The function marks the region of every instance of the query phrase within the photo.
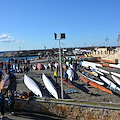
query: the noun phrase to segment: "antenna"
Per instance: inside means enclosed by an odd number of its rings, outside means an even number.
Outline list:
[[[109,40],[107,36],[105,40],[106,42],[106,46],[108,46],[108,42]]]

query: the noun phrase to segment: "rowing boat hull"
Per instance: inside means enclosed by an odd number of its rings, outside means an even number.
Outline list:
[[[35,70],[38,68],[36,67],[38,66],[34,65],[31,67]]]
[[[112,94],[112,92],[104,87],[100,85],[98,85],[98,84],[87,79],[81,76],[80,75],[80,79],[84,81],[86,83],[87,83],[92,86],[101,90],[109,93]]]
[[[24,77],[24,82],[25,84],[28,88],[30,90],[36,95],[40,97],[42,97],[42,94],[39,87],[34,81],[34,80],[29,77],[25,74]]]
[[[93,79],[92,77],[92,79],[89,77],[88,77],[80,72],[81,75],[89,80],[94,82],[100,85],[104,85],[104,83]]]
[[[83,58],[85,57],[83,56],[77,56],[78,59]]]
[[[114,68],[120,68],[120,64],[110,64],[108,65]]]
[[[42,76],[42,78],[44,83],[48,91],[57,99],[58,99],[58,95],[56,89],[52,83],[45,75],[44,73]]]
[[[100,76],[101,79],[105,82],[111,87],[116,90],[120,91],[120,88],[118,87],[112,82],[108,79],[103,76]]]
[[[109,63],[115,63],[115,61],[108,60],[102,59],[97,58],[98,61]]]
[[[99,81],[97,81],[93,79],[87,77],[83,75],[83,76],[89,80],[94,82],[100,85],[104,85],[104,83]]]
[[[92,62],[84,61],[82,63],[83,65],[87,65],[92,67],[97,66],[102,67],[102,65]]]
[[[119,73],[111,72],[110,73],[118,77],[120,77],[120,74]]]
[[[120,85],[120,79],[116,77],[113,75],[111,75],[115,82],[119,85]]]
[[[5,76],[1,81],[0,85],[0,89],[5,90],[9,87],[10,83],[10,76],[11,75],[7,74]]]
[[[100,64],[104,67],[115,68],[114,66],[110,66],[110,64],[106,63],[97,63]]]
[[[109,74],[109,72],[105,70],[98,68],[97,67],[98,71]]]
[[[73,84],[68,80],[65,79],[67,78],[63,78],[63,83],[64,83],[69,86],[72,87],[73,87]],[[59,78],[60,80],[62,79],[60,78]]]
[[[41,70],[42,68],[42,66],[39,62],[37,65],[38,70]]]
[[[89,73],[95,76],[98,76],[98,74],[94,72],[90,72],[90,71],[84,69],[84,71]]]
[[[110,64],[105,63],[97,63],[103,66],[103,67],[107,67],[114,68],[108,65]]]
[[[92,70],[96,73],[100,74],[101,75],[105,75],[95,67],[96,68],[90,67],[91,71]]]

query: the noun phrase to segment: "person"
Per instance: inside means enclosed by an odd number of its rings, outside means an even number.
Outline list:
[[[1,70],[3,70],[3,62],[1,62]]]
[[[7,63],[7,71],[10,71],[11,67],[10,63]]]
[[[58,71],[58,66],[59,66],[57,61],[55,64],[56,71],[57,69]]]
[[[2,93],[2,90],[0,90],[0,100],[1,112],[1,118],[4,118],[4,114],[5,102],[5,96],[4,98],[5,93]]]
[[[55,70],[54,73],[54,77],[56,80],[56,84],[57,82],[58,74],[58,70]]]
[[[25,72],[27,75],[29,72],[29,67],[30,66],[26,65]]]
[[[13,115],[14,114],[13,110],[14,102],[14,95],[9,89],[8,91],[8,101],[9,111],[9,115]]]
[[[23,72],[25,73],[26,66],[24,64],[23,67]]]
[[[76,60],[73,64],[75,71],[77,70],[77,62]]]
[[[51,62],[51,71],[53,71],[53,62]]]
[[[68,75],[66,70],[64,73],[64,79],[65,77],[67,81],[68,79]]]
[[[0,69],[0,82],[3,74],[3,73]]]
[[[5,62],[4,63],[4,68],[3,66],[4,72],[5,75],[7,71],[7,66]]]

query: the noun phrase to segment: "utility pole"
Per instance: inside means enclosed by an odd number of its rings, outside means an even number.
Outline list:
[[[54,33],[55,40],[59,40],[59,57],[60,65],[60,69],[61,83],[61,98],[63,99],[64,98],[63,95],[63,82],[62,71],[62,67],[61,56],[61,52],[60,41],[61,39],[65,39],[65,33],[61,33],[60,35],[60,39],[57,39],[57,35],[58,34]]]
[[[46,46],[44,44],[45,53],[46,55]]]
[[[107,36],[105,40],[106,42],[106,46],[108,46],[108,42],[109,40]]]
[[[119,47],[120,35],[119,33],[117,41],[118,43],[118,47]]]

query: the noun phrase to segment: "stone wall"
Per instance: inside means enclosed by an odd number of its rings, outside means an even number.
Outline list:
[[[46,114],[50,114],[62,117],[69,118],[77,119],[82,120],[120,120],[120,108],[116,109],[117,108],[109,108],[98,106],[87,105],[71,103],[69,101],[68,103],[59,101],[52,101],[44,100],[38,101],[30,100],[32,101],[21,100],[17,100],[16,99],[14,108],[18,110],[23,110],[33,112],[37,112]]]

